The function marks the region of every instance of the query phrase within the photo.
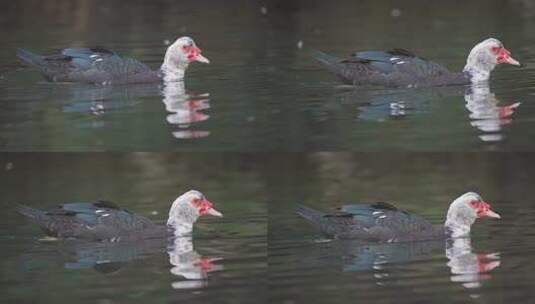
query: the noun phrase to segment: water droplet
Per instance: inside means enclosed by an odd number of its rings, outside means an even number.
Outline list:
[[[397,8],[393,8],[391,11],[391,16],[393,17],[397,17],[401,16],[401,10]]]

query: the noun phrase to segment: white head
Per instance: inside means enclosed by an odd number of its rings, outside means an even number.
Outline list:
[[[519,62],[510,56],[511,52],[504,48],[503,44],[498,40],[494,38],[488,38],[475,46],[471,51],[467,59],[467,62],[463,70],[464,72],[468,72],[470,75],[472,83],[484,82],[489,79],[491,71],[499,64],[508,64],[520,66]]]
[[[500,219],[500,215],[491,210],[489,204],[483,201],[483,200],[479,194],[473,192],[469,192],[462,195],[452,202],[449,208],[445,225],[450,231],[453,237],[461,237],[468,236],[470,232],[470,228],[476,219],[488,217]]]
[[[161,69],[164,74],[165,81],[175,81],[183,79],[184,73],[190,63],[195,61],[205,63],[209,63],[209,60],[205,57],[201,55],[201,50],[196,45],[192,38],[188,37],[182,37],[177,39],[174,43],[169,46],[166,52],[163,64],[162,63]]]
[[[178,234],[185,234],[191,232],[193,225],[200,216],[209,215],[220,217],[224,216],[221,213],[213,208],[213,204],[207,200],[201,192],[194,190],[190,190],[177,198],[173,203],[169,212],[169,217],[166,225],[172,226],[176,232],[181,232]]]

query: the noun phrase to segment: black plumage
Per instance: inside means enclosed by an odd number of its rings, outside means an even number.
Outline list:
[[[389,87],[421,87],[438,86],[470,84],[470,78],[468,74],[464,72],[458,73],[451,72],[444,67],[433,62],[417,56],[411,52],[406,50],[397,48],[389,51],[370,51],[358,52],[345,59],[341,59],[318,51],[314,51],[313,55],[317,60],[323,64],[343,82],[352,85],[375,85]]]
[[[298,207],[297,213],[312,223],[328,236],[341,239],[356,239],[365,241],[380,242],[392,242],[426,240],[444,238],[446,234],[443,227],[436,227],[420,216],[414,215],[399,209],[391,204],[380,202],[381,203],[347,205],[340,207],[337,212],[331,213],[326,213],[303,206]]]
[[[103,84],[148,83],[161,81],[161,75],[160,71],[153,71],[148,66],[141,62],[132,58],[120,56],[114,52],[101,47],[93,48],[67,48],[48,55],[39,55],[23,49],[17,49],[17,56],[25,63],[38,69],[45,78],[50,81],[63,82],[79,82]]]
[[[94,240],[99,240],[118,241],[122,239],[143,238],[162,236],[166,236],[168,228],[163,225],[158,225],[154,223],[147,218],[133,213],[120,207],[113,203],[105,201],[99,201],[92,203],[70,203],[58,206],[57,208],[47,211],[39,210],[24,206],[19,206],[19,212],[39,225],[46,234],[53,237],[68,238],[80,238]]]

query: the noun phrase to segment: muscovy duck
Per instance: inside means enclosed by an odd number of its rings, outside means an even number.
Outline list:
[[[48,236],[63,238],[74,238],[117,242],[115,241],[159,237],[164,237],[169,235],[182,236],[192,233],[193,225],[200,216],[209,215],[221,217],[221,213],[213,208],[213,204],[207,200],[201,192],[194,190],[190,190],[177,198],[173,203],[170,210],[167,225],[159,225],[154,223],[146,217],[135,214],[110,202],[102,201],[91,203],[70,203],[62,205],[55,209],[48,211],[43,211],[24,206],[19,206],[19,212],[38,224]]]
[[[356,239],[379,242],[394,242],[428,240],[469,236],[471,225],[479,218],[489,217],[500,219],[499,215],[490,209],[490,205],[482,200],[479,194],[472,192],[468,192],[459,197],[452,202],[449,208],[444,226],[436,227],[422,217],[401,210],[390,204],[386,203],[346,205],[339,208],[340,212],[332,213],[325,213],[302,206],[298,209],[297,213],[317,226],[328,236],[340,239]]]
[[[500,41],[494,38],[488,38],[475,46],[470,53],[463,71],[459,73],[451,72],[446,68],[433,62],[417,56],[409,51],[402,49],[395,49],[388,51],[366,51],[354,53],[351,57],[342,60],[333,56],[318,51],[314,51],[314,57],[323,64],[346,84],[355,85],[376,85],[388,87],[421,87],[454,85],[487,82],[494,67],[499,64],[508,64],[520,66],[519,62],[510,56],[510,52],[506,49]]]
[[[105,85],[118,84],[145,83],[158,82],[162,80],[169,81],[179,81],[184,78],[184,74],[190,63],[195,61],[205,63],[209,63],[208,59],[201,55],[201,51],[191,37],[181,37],[168,47],[161,67],[157,70],[153,70],[143,63],[132,58],[122,57],[116,53],[100,47],[92,48],[69,48],[63,49],[56,53],[48,55],[38,55],[23,49],[18,49],[17,56],[25,63],[38,69],[47,81],[60,82],[77,82],[101,84]]]

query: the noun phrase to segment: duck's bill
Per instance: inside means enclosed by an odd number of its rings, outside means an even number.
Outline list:
[[[509,56],[509,57],[505,59],[505,63],[517,66],[521,66],[520,62],[519,62],[512,57]]]
[[[517,60],[512,57],[511,56],[511,52],[502,46],[501,48],[493,48],[493,50],[492,50],[496,55],[497,63],[500,64],[509,64],[517,66],[521,66],[521,65]]]
[[[195,61],[203,63],[209,64],[210,62],[207,58],[203,56],[200,53],[196,55],[193,59],[193,61]]]
[[[486,217],[494,218],[499,219],[501,218],[501,216],[495,212],[489,209],[485,214]]]
[[[207,214],[210,215],[218,217],[223,217],[223,214],[213,208],[212,208],[208,210]]]

